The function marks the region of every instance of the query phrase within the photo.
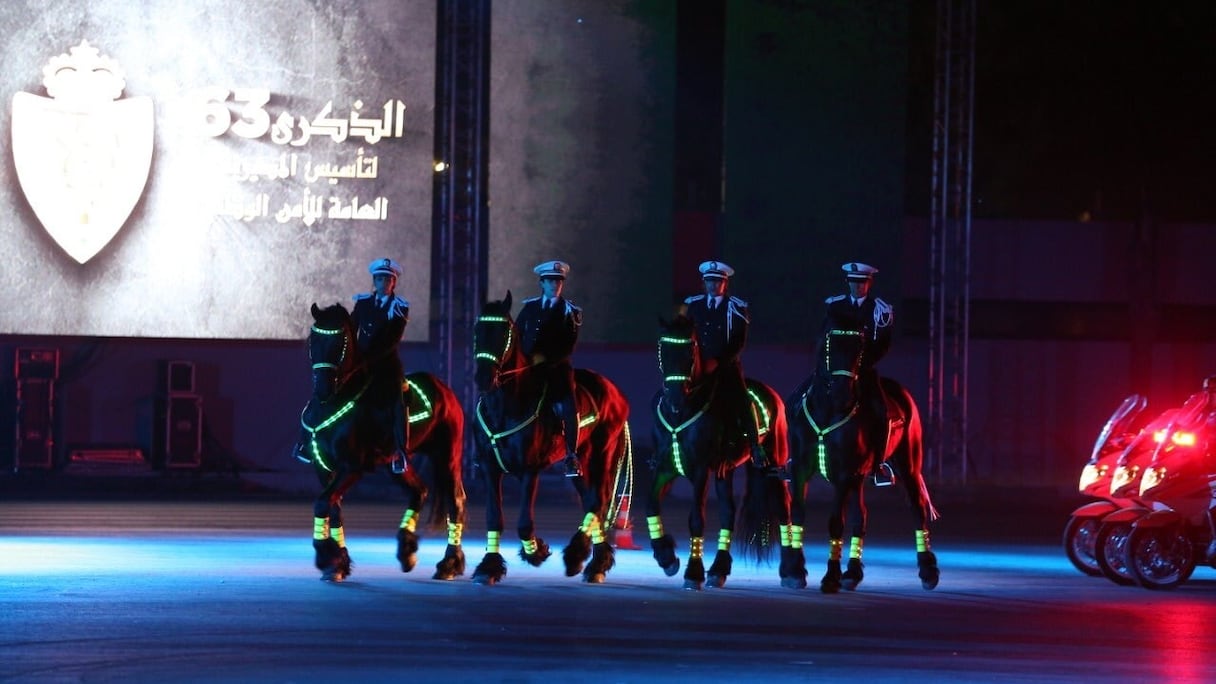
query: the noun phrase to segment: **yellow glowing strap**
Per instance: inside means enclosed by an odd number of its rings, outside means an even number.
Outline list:
[[[916,549],[918,553],[929,551],[929,535],[928,530],[915,530]]]
[[[335,540],[339,547],[345,547],[345,542],[344,529],[341,527],[331,528],[331,538]]]
[[[529,425],[538,418],[545,400],[547,392],[547,385],[543,390],[532,415],[512,428],[495,434],[490,428],[484,417],[482,410],[482,399],[478,400],[475,411],[478,422],[487,437],[494,452],[496,460],[503,473],[510,472],[503,460],[498,442],[504,437],[508,437]]]
[[[671,447],[673,464],[677,472],[680,476],[687,477],[685,473],[681,462],[678,437],[679,433],[700,418],[705,412],[711,402],[707,402],[697,413],[690,418],[679,425],[674,427],[668,422],[663,414],[661,399],[656,405],[655,412],[661,423],[671,436]]]
[[[462,542],[463,523],[454,523],[448,522],[448,538],[447,543],[451,546],[460,546]]]
[[[535,538],[530,538],[521,541],[522,547],[525,554],[532,555],[536,553],[538,548],[538,544]]]
[[[412,392],[417,396],[424,406],[423,410],[417,413],[410,413],[407,421],[411,424],[425,420],[431,417],[433,406],[431,400],[423,390],[415,383],[411,383],[407,378],[402,381],[402,392]]]
[[[791,548],[799,549],[803,548],[804,542],[804,527],[800,525],[790,525],[790,544]]]
[[[599,544],[605,541],[603,526],[597,515],[593,512],[588,512],[585,516],[581,529],[590,536],[593,544]]]
[[[757,423],[757,431],[759,435],[766,434],[769,430],[771,418],[768,408],[762,399],[749,387],[747,392],[752,401],[752,406],[754,417]]]
[[[400,529],[405,529],[411,532],[417,531],[416,530],[418,519],[418,512],[412,509],[407,509],[404,514],[399,525]]]
[[[330,535],[329,521],[327,517],[314,517],[314,540],[321,540],[328,539]]]
[[[703,551],[704,541],[703,537],[690,537],[690,544],[689,555],[690,559],[695,558],[699,558],[703,556]]]
[[[486,553],[499,553],[500,543],[500,537],[501,533],[497,531],[488,531],[487,534],[486,549]]]
[[[843,543],[843,539],[831,539],[829,543],[829,560],[839,561],[842,557]]]
[[[731,530],[721,529],[720,528],[718,538],[718,550],[721,551],[729,552],[732,539],[732,534]]]
[[[780,546],[787,547],[792,545],[790,543],[791,539],[791,525],[780,524],[779,526]]]
[[[826,479],[830,478],[827,471],[826,452],[823,437],[827,434],[837,429],[848,422],[858,412],[859,404],[855,403],[849,413],[839,420],[825,428],[820,428],[810,413],[807,401],[809,392],[803,394],[800,404],[801,410],[809,425],[816,434],[817,442],[817,458],[820,474]]]
[[[501,365],[511,348],[513,336],[513,326],[507,325],[507,334],[501,358],[495,356],[487,352],[477,352],[474,358],[479,359],[487,360],[497,365]],[[493,323],[501,323],[505,324],[509,323],[508,318],[501,316],[479,316],[476,322]]]
[[[856,558],[857,559],[861,559],[863,544],[863,538],[855,536],[851,538],[850,549],[850,559]]]

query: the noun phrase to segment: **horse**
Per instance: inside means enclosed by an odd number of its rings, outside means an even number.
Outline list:
[[[689,559],[684,575],[684,589],[700,590],[705,583],[712,588],[723,588],[732,568],[731,545],[738,527],[738,538],[757,561],[766,559],[775,541],[785,540],[789,522],[789,494],[778,473],[788,462],[787,429],[784,402],[778,393],[762,382],[747,378],[746,385],[756,417],[761,447],[771,456],[769,466],[754,465],[750,445],[728,433],[738,420],[723,413],[727,403],[717,391],[717,382],[701,371],[695,322],[682,314],[670,322],[659,319],[658,359],[663,387],[654,397],[651,406],[655,417],[653,469],[655,473],[646,508],[648,528],[654,558],[669,578],[681,568],[672,534],[665,533],[661,518],[662,502],[679,476],[687,479],[692,487],[693,501],[689,519]],[[707,574],[703,559],[704,534],[710,476],[715,482],[719,527],[717,552]],[[739,467],[746,467],[745,493],[741,507],[737,509],[734,494],[734,474]],[[782,585],[789,586],[787,577],[790,549],[782,543]]]
[[[476,408],[476,464],[484,475],[488,493],[486,553],[472,575],[475,583],[493,585],[505,578],[507,567],[499,546],[504,523],[502,481],[509,473],[522,483],[518,529],[521,560],[537,568],[552,554],[544,539],[535,535],[534,508],[541,472],[565,458],[565,444],[557,417],[545,407],[545,384],[538,367],[532,366],[521,349],[519,329],[511,315],[512,297],[509,290],[503,300],[486,302],[474,326],[475,379],[480,395]],[[605,537],[605,522],[617,515],[614,491],[631,455],[628,402],[616,385],[594,371],[576,368],[576,409],[580,420],[576,451],[582,475],[568,478],[577,492],[585,517],[563,551],[566,576],[572,577],[582,572],[585,583],[602,583],[615,562],[615,551]]]
[[[859,397],[864,347],[863,333],[850,330],[829,330],[813,374],[786,401],[791,410],[789,435],[792,497],[790,543],[796,550],[796,572],[805,588],[805,560],[802,549],[808,484],[817,473],[831,485],[833,491],[828,520],[829,549],[828,568],[819,585],[823,593],[837,593],[842,586],[853,591],[864,577],[861,555],[866,531],[866,514],[863,485],[869,476],[881,487],[902,480],[914,518],[918,573],[925,590],[936,588],[940,573],[930,543],[927,523],[938,518],[923,477],[923,434],[918,408],[910,393],[896,381],[885,377],[879,379],[886,396],[888,425]],[[849,558],[845,572],[841,568],[847,505],[853,524]]]
[[[320,310],[314,302],[310,310],[314,320],[307,340],[313,379],[312,398],[301,416],[301,424],[310,436],[310,458],[323,488],[314,503],[314,533],[315,565],[326,581],[341,581],[351,574],[352,563],[344,541],[341,499],[366,473],[390,462],[397,448],[364,398],[371,380],[366,364],[360,360],[356,343],[356,332],[350,313],[339,303]],[[456,394],[434,374],[418,372],[407,374],[401,387],[410,425],[405,472],[389,474],[404,493],[408,504],[397,533],[397,556],[402,572],[410,572],[416,565],[419,545],[418,524],[428,498],[430,503],[426,527],[441,529],[446,522],[448,537],[444,556],[437,564],[433,579],[451,580],[465,573],[465,558],[461,542],[465,517],[465,496],[462,471],[464,414]]]

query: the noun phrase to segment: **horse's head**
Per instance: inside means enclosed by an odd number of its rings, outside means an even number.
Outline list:
[[[815,383],[819,396],[826,398],[828,406],[832,407],[833,411],[839,412],[848,411],[857,400],[858,383],[865,346],[863,335],[861,331],[833,329],[828,331],[821,343],[820,354],[817,365]]]
[[[314,320],[308,338],[309,355],[312,366],[313,380],[313,396],[322,401],[326,401],[333,396],[341,380],[346,377],[354,366],[356,353],[353,324],[349,312],[339,303],[321,310],[314,302],[310,308]]]
[[[474,344],[475,382],[480,392],[489,392],[497,387],[503,373],[515,370],[522,366],[522,353],[519,346],[519,333],[511,314],[512,296],[509,290],[502,301],[489,301],[484,306],[474,325]]]
[[[695,324],[689,317],[681,315],[669,322],[659,318],[658,355],[659,370],[663,377],[663,393],[671,398],[687,394],[700,376],[700,366]]]

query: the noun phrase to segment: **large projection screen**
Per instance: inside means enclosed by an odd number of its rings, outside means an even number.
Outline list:
[[[310,322],[309,304],[351,303],[352,294],[370,290],[369,261],[389,255],[405,267],[397,292],[412,303],[407,339],[421,341],[428,337],[436,5],[435,0],[358,0],[249,2],[245,0],[51,0],[0,4],[3,159],[0,169],[0,334],[233,339],[300,339]]]

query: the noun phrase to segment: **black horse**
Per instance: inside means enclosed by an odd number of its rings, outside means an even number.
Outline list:
[[[652,407],[656,420],[653,434],[655,475],[646,511],[653,556],[667,575],[672,577],[681,567],[672,535],[665,533],[661,519],[662,502],[678,477],[686,477],[692,486],[693,503],[689,518],[689,561],[683,577],[685,589],[700,590],[703,584],[717,588],[724,586],[732,566],[731,544],[737,537],[757,559],[765,559],[775,542],[785,541],[790,520],[788,493],[777,472],[788,460],[787,427],[783,400],[769,385],[750,379],[746,383],[759,428],[761,445],[771,457],[771,468],[753,465],[750,444],[728,432],[737,422],[736,417],[724,414],[732,402],[723,401],[715,380],[706,377],[700,365],[695,324],[689,317],[679,316],[669,323],[660,319],[658,354],[664,388],[654,396]],[[718,549],[707,575],[703,560],[709,478],[714,477],[719,523]],[[743,504],[737,509],[733,493],[735,469],[745,466],[747,474]],[[782,583],[786,585],[790,550],[782,543]]]
[[[352,565],[344,540],[341,504],[344,494],[368,472],[389,463],[395,451],[392,436],[379,427],[385,423],[363,399],[371,380],[365,364],[358,357],[354,326],[349,313],[340,303],[320,310],[314,303],[311,308],[314,321],[308,339],[313,378],[313,395],[300,421],[311,436],[311,460],[324,488],[314,503],[314,535],[315,563],[325,580],[340,581],[350,574]],[[406,495],[407,507],[399,528],[397,556],[403,572],[409,572],[416,566],[419,537],[416,531],[423,506],[430,500],[429,525],[440,528],[446,522],[449,540],[444,557],[438,562],[433,578],[450,580],[465,573],[465,559],[461,544],[465,513],[465,496],[462,473],[463,412],[455,393],[432,373],[409,373],[402,387],[409,422],[408,465],[404,473],[389,473]],[[423,473],[429,475],[433,491],[429,491]]]
[[[925,589],[936,588],[940,573],[929,542],[928,522],[937,518],[923,476],[923,435],[917,406],[908,391],[890,378],[879,379],[887,396],[888,426],[859,397],[859,380],[864,344],[860,332],[833,330],[827,333],[814,373],[786,402],[790,409],[790,462],[792,473],[792,521],[790,543],[795,549],[801,583],[805,587],[806,568],[802,548],[808,484],[817,472],[831,485],[833,493],[828,522],[829,544],[828,568],[819,586],[824,593],[837,593],[842,586],[852,591],[863,579],[862,549],[866,532],[866,511],[863,484],[871,475],[883,485],[901,481],[906,491],[914,518],[919,576]],[[848,569],[842,572],[841,559],[843,553],[846,505],[853,523]]]
[[[475,380],[481,394],[476,410],[477,463],[487,480],[487,553],[474,572],[473,581],[493,585],[506,575],[506,563],[498,549],[503,527],[502,477],[510,473],[523,483],[517,532],[521,541],[520,557],[535,568],[551,555],[548,543],[535,535],[534,506],[541,472],[564,459],[565,447],[559,422],[552,411],[544,410],[544,380],[521,351],[519,330],[511,315],[512,298],[509,291],[503,300],[487,302],[474,327]],[[584,581],[600,584],[615,562],[614,550],[605,537],[605,526],[615,515],[614,491],[631,452],[628,426],[629,406],[625,397],[612,382],[592,371],[576,368],[576,405],[580,426],[576,449],[583,476],[569,478],[580,497],[585,519],[562,553],[567,577],[583,572]]]

